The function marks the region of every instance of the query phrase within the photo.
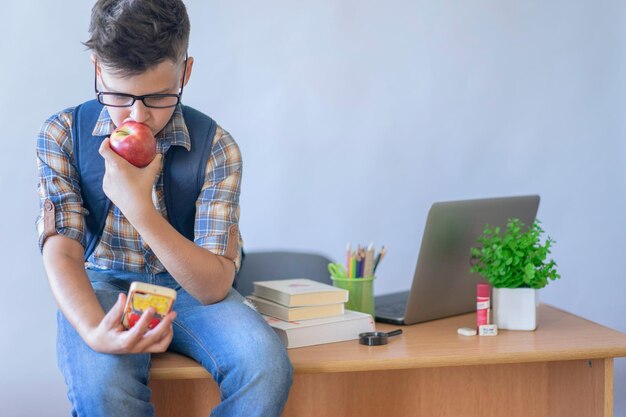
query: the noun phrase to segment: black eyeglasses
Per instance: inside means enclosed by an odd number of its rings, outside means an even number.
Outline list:
[[[180,102],[184,86],[188,56],[186,53],[184,64],[182,79],[182,83],[178,94],[151,94],[140,96],[136,96],[124,93],[102,92],[98,90],[97,83],[97,62],[95,66],[95,71],[94,86],[98,102],[104,105],[112,107],[132,107],[137,100],[141,100],[146,107],[151,108],[167,108],[176,107]]]

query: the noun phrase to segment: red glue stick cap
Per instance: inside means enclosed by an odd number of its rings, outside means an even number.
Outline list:
[[[480,297],[490,297],[490,289],[491,289],[489,284],[482,283],[478,283],[480,284],[477,284],[477,296]]]

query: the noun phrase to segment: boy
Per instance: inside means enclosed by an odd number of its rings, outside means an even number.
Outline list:
[[[92,11],[89,40],[85,44],[92,52],[97,100],[57,113],[45,122],[38,137],[39,194],[43,209],[37,223],[44,264],[53,294],[59,306],[57,348],[59,365],[66,382],[74,416],[151,416],[154,412],[147,387],[151,353],[169,349],[194,358],[209,370],[220,387],[222,402],[213,411],[213,416],[280,416],[292,381],[292,367],[279,339],[259,315],[249,307],[231,285],[241,260],[241,241],[238,229],[242,157],[232,137],[206,116],[179,103],[182,92],[191,75],[194,59],[187,56],[190,20],[181,0],[98,0]],[[120,325],[127,289],[133,280],[171,287],[178,291],[174,309],[154,329],[147,328],[154,309],[149,309],[129,331]],[[107,136],[126,119],[148,124],[157,139],[157,155],[147,167],[138,169],[111,150]],[[174,157],[199,161],[196,165],[173,162]],[[190,192],[197,181],[199,191]]]

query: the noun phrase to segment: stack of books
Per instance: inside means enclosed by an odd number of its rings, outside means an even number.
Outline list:
[[[256,307],[268,323],[277,333],[287,348],[291,348],[349,340],[358,339],[358,333],[375,331],[375,325],[371,315],[345,309],[345,304],[348,300],[348,291],[308,279],[295,279],[264,281],[257,281],[253,283],[254,287],[253,295],[247,297]]]

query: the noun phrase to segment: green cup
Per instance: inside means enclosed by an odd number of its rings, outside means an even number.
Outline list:
[[[334,286],[340,288],[348,290],[349,294],[349,299],[345,307],[349,310],[358,311],[374,315],[374,296],[373,285],[375,276],[363,278],[353,278],[337,277],[331,276]]]

